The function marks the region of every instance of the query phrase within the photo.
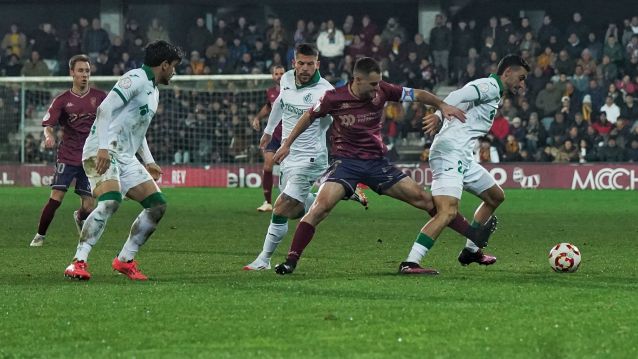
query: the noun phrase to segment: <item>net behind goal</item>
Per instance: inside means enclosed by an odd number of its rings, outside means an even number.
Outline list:
[[[156,161],[165,169],[162,184],[172,186],[241,186],[258,187],[261,183],[260,173],[262,160],[258,145],[261,132],[251,128],[250,121],[266,102],[265,90],[273,84],[270,75],[238,75],[216,76],[176,76],[169,86],[160,86],[160,104],[147,134],[147,139]],[[54,97],[71,87],[70,77],[42,77],[38,78],[0,78],[0,164],[26,164],[43,176],[52,171],[52,166],[41,166],[55,162],[55,150],[47,150],[43,148],[41,120]],[[108,92],[117,81],[117,77],[92,77],[91,82],[92,86]],[[13,176],[20,177],[18,166],[14,166],[18,172]],[[1,165],[6,171],[11,165]]]

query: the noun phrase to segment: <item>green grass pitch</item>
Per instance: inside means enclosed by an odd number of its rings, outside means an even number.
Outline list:
[[[71,281],[61,275],[75,251],[77,237],[71,216],[79,201],[71,192],[57,212],[43,248],[29,248],[48,189],[0,188],[0,358],[26,357],[257,358],[638,358],[638,194],[634,192],[592,192],[508,190],[506,202],[499,211],[500,224],[488,248],[499,260],[491,267],[461,267],[455,259],[465,240],[447,230],[423,262],[442,271],[438,277],[396,276],[399,262],[404,259],[427,216],[414,208],[368,191],[371,202],[368,212],[353,202],[343,202],[319,228],[293,276],[280,277],[272,272],[243,272],[241,268],[259,253],[270,216],[254,210],[263,201],[259,189],[165,189],[170,206],[157,231],[138,255],[141,269],[152,278],[148,283],[135,283],[110,271],[110,261],[117,254],[140,207],[135,202],[125,201],[88,259],[93,277],[89,282]],[[582,251],[582,267],[574,274],[552,273],[546,257],[551,245],[562,241],[575,243]],[[296,225],[294,221],[272,264],[283,260]],[[466,193],[461,212],[470,217],[478,201]]]

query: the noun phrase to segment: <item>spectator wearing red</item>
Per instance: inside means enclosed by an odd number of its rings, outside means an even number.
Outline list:
[[[596,131],[599,134],[603,136],[607,136],[611,131],[613,129],[613,125],[609,122],[607,118],[607,115],[604,111],[600,113],[599,117],[599,121],[593,122],[592,126]]]
[[[506,117],[503,116],[500,111],[498,111],[493,121],[492,128],[491,126],[490,133],[496,138],[500,141],[503,142],[509,133],[510,129],[510,125]]]

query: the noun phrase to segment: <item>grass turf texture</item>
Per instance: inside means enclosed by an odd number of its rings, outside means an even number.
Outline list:
[[[259,190],[197,189],[166,189],[170,207],[159,228],[138,256],[142,269],[152,280],[138,284],[112,272],[109,265],[126,238],[129,227],[141,207],[132,201],[125,201],[88,259],[93,277],[88,283],[64,279],[62,273],[75,251],[77,237],[71,216],[79,201],[71,192],[59,209],[42,248],[28,247],[49,190],[1,188],[0,273],[0,357],[180,357],[397,358],[448,357],[499,358],[505,357],[630,358],[638,357],[638,293],[636,257],[638,194],[631,192],[507,191],[508,199],[499,211],[500,224],[488,250],[499,258],[492,267],[461,267],[455,259],[465,240],[447,230],[423,262],[442,271],[437,277],[399,276],[395,274],[427,216],[419,211],[397,201],[369,193],[371,207],[367,212],[354,202],[342,203],[321,226],[293,275],[284,277],[269,272],[245,272],[240,269],[259,252],[270,216],[254,210],[262,199]],[[546,256],[552,245],[563,240],[578,245],[584,258],[578,273],[568,274],[552,273]],[[297,222],[291,222],[290,231],[274,257],[273,265],[283,260]],[[470,215],[478,202],[467,193],[462,204],[463,214]]]

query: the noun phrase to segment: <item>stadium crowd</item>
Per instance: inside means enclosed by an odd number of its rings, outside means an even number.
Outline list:
[[[316,43],[321,55],[321,74],[337,87],[351,79],[353,62],[360,56],[370,56],[380,61],[386,81],[441,92],[494,72],[499,58],[508,53],[520,53],[531,66],[526,93],[506,98],[497,114],[489,136],[481,139],[477,154],[483,162],[516,161],[577,162],[605,161],[612,162],[638,161],[638,106],[635,99],[638,94],[638,15],[616,22],[610,21],[605,29],[594,28],[580,13],[574,13],[570,23],[554,24],[551,15],[545,15],[541,27],[532,28],[529,18],[491,17],[484,25],[472,19],[450,19],[438,14],[427,42],[423,35],[409,33],[395,17],[378,22],[368,16],[318,21],[300,19],[294,24],[284,24],[277,17],[271,17],[262,25],[243,17],[218,19],[210,32],[203,18],[195,18],[182,47],[188,52],[179,74],[267,74],[272,65],[291,64],[293,46],[302,42]],[[149,132],[149,142],[157,160],[164,163],[211,163],[258,159],[256,145],[260,134],[250,128],[249,121],[263,104],[264,94],[203,93],[177,89],[162,91],[160,107]],[[67,75],[66,60],[75,54],[85,53],[93,58],[93,75],[119,75],[142,64],[143,46],[150,40],[161,39],[170,40],[171,35],[156,17],[145,28],[133,19],[128,20],[123,36],[113,36],[103,29],[99,19],[79,18],[63,35],[46,22],[33,31],[24,30],[14,23],[1,41],[4,54],[0,60],[2,76],[30,76]],[[427,110],[416,104],[393,104],[386,107],[384,133],[392,152],[414,140],[423,149],[422,160],[427,160],[430,138],[422,138],[420,120]],[[9,132],[17,130],[18,99],[15,86],[0,88],[0,119]],[[41,151],[36,137],[28,135],[26,145],[28,162],[46,161],[52,157]]]

